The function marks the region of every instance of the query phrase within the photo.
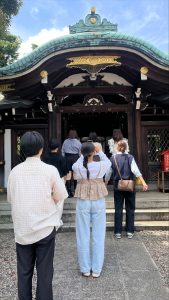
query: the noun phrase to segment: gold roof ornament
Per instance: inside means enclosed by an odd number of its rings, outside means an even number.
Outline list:
[[[99,33],[104,32],[117,32],[117,24],[114,24],[107,20],[106,18],[103,19],[102,20],[100,15],[96,13],[96,9],[95,6],[92,6],[90,10],[90,12],[85,18],[85,20],[79,20],[79,22],[72,26],[69,26],[69,30],[70,34],[74,34],[86,32],[90,32],[95,33],[95,32]]]
[[[70,63],[66,65],[66,66],[70,68],[73,67],[77,67],[81,65],[88,65],[92,66],[101,65],[121,65],[121,63],[116,59],[120,58],[120,56],[116,56],[112,55],[114,56],[90,56],[72,57],[68,58],[69,61],[70,59]]]
[[[91,8],[91,14],[95,14],[96,12],[96,8],[97,7],[93,6]]]
[[[7,84],[0,84],[0,92],[4,92],[8,91],[15,90],[14,83],[9,83]]]
[[[105,69],[110,66],[117,66],[121,65],[121,62],[117,61],[118,58],[120,58],[120,56],[83,56],[79,57],[71,57],[67,59],[71,61],[66,66],[66,67],[71,68],[79,68],[84,71],[87,71],[90,75],[90,80],[94,81],[97,79],[97,75],[100,71]]]
[[[48,82],[48,72],[46,70],[42,70],[40,73],[41,81],[42,84],[47,84]]]
[[[40,75],[41,79],[46,78],[48,76],[48,72],[46,70],[42,70],[40,73]]]
[[[147,76],[149,69],[145,66],[144,66],[140,68],[141,76],[141,80],[147,80]]]
[[[145,75],[147,75],[147,74],[149,70],[147,67],[144,66],[140,68],[140,72]]]

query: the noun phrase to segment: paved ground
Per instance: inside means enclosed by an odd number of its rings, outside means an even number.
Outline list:
[[[54,300],[124,300],[169,300],[169,290],[164,285],[157,267],[143,243],[139,231],[132,240],[128,240],[125,236],[120,240],[115,240],[113,233],[109,231],[106,235],[105,262],[101,277],[97,279],[81,277],[77,261],[76,249],[75,232],[58,233],[56,239],[56,244],[54,265],[55,269],[53,284],[54,294]],[[1,244],[0,253],[0,262],[1,266],[0,275],[0,300],[12,300],[17,299],[16,292],[16,269],[15,246],[12,232],[0,232],[0,239]]]

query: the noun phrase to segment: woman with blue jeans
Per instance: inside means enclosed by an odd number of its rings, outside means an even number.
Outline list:
[[[82,144],[81,151],[82,155],[72,167],[74,173],[74,177],[77,181],[77,185],[75,193],[75,197],[77,197],[76,214],[76,228],[77,250],[80,269],[83,276],[90,276],[91,272],[93,277],[98,278],[102,270],[104,259],[104,249],[106,226],[105,197],[108,193],[103,178],[105,174],[111,166],[111,162],[101,150],[101,145],[98,143],[87,142]],[[90,255],[90,225],[92,225],[92,252]],[[93,157],[97,154],[100,158],[100,161],[93,161]]]

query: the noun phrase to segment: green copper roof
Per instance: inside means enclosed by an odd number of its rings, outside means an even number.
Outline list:
[[[117,25],[107,21],[106,19],[101,20],[100,16],[93,10],[90,14],[86,16],[85,23],[82,19],[76,24],[69,27],[71,34],[64,36],[60,37],[50,41],[42,46],[37,48],[28,55],[12,64],[2,68],[0,68],[0,77],[10,76],[18,74],[30,69],[42,60],[53,54],[54,55],[59,51],[67,50],[76,48],[76,49],[84,47],[97,47],[101,46],[107,48],[108,46],[117,47],[124,47],[130,49],[136,50],[141,53],[145,55],[161,65],[168,67],[169,65],[169,55],[166,54],[160,51],[155,47],[141,39],[137,38],[125,34],[114,32],[117,31]]]

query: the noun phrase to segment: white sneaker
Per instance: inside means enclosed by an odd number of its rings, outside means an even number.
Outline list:
[[[121,239],[121,233],[116,233],[115,236],[117,239]]]
[[[86,272],[81,274],[83,275],[81,276],[88,277],[90,276],[90,272]]]
[[[134,235],[134,233],[127,232],[127,237],[130,239],[132,239]]]
[[[96,273],[92,272],[92,276],[93,278],[97,278],[100,277],[100,273]]]

